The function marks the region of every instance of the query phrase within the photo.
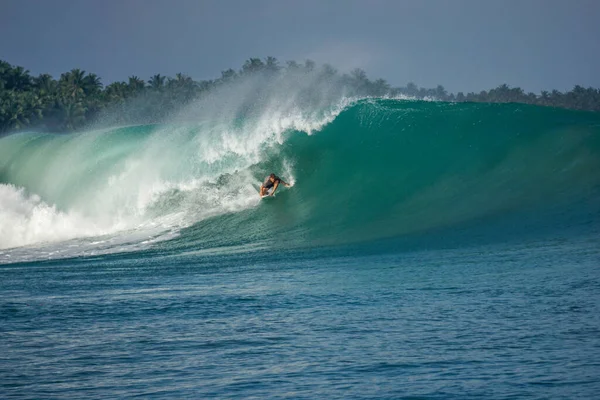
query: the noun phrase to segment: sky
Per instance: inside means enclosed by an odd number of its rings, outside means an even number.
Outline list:
[[[370,78],[384,78],[394,86],[402,86],[411,81],[420,86],[431,87],[441,83],[450,91],[480,91],[505,83],[536,92],[553,89],[569,90],[575,85],[600,87],[600,0],[242,0],[0,0],[0,59],[25,67],[33,74],[49,73],[56,77],[76,67],[98,74],[106,84],[136,75],[146,80],[156,73],[171,76],[181,71],[197,80],[218,78],[221,71],[230,68],[239,69],[247,58],[273,56],[282,61],[312,59],[319,63],[330,63],[343,72],[362,67]]]

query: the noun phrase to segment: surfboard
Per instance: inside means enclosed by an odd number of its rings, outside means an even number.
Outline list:
[[[260,196],[261,198],[262,199],[270,197],[274,197],[275,196],[270,196],[270,194],[266,194],[268,195]],[[258,191],[259,193],[260,195],[260,186]],[[270,188],[269,193],[273,190],[271,189]]]

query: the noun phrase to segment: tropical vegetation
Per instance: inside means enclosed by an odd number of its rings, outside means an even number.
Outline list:
[[[64,73],[57,79],[48,74],[33,76],[21,66],[15,66],[0,60],[0,132],[30,128],[61,132],[75,130],[124,105],[141,99],[138,114],[152,115],[155,120],[159,120],[180,107],[223,85],[253,76],[269,79],[288,74],[311,74],[327,80],[335,80],[337,87],[342,87],[346,94],[357,96],[397,96],[402,95],[418,98],[427,98],[456,102],[514,102],[583,110],[600,111],[600,89],[576,86],[569,92],[543,91],[539,94],[524,92],[521,88],[502,85],[490,90],[477,93],[449,93],[440,85],[433,89],[421,88],[412,82],[403,87],[392,87],[384,79],[370,80],[364,70],[356,69],[348,74],[342,74],[329,65],[318,66],[310,59],[303,63],[289,61],[283,66],[275,57],[248,59],[239,70],[226,69],[218,79],[197,81],[180,72],[171,78],[157,74],[146,81],[136,76],[130,76],[127,81],[114,82],[104,86],[99,75],[76,69]]]

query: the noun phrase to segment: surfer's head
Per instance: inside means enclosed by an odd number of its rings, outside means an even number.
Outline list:
[[[276,175],[273,173],[272,172],[269,176],[269,179],[273,181],[276,179]]]

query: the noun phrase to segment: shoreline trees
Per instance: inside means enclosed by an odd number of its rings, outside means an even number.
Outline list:
[[[160,117],[220,86],[251,76],[260,75],[267,80],[284,74],[317,74],[320,79],[334,80],[346,93],[356,96],[396,96],[403,95],[420,99],[429,98],[453,102],[479,102],[500,103],[513,102],[581,110],[600,111],[600,90],[577,85],[571,91],[563,93],[556,90],[543,91],[539,94],[525,92],[520,88],[504,84],[490,90],[477,93],[448,93],[441,84],[434,88],[421,88],[412,82],[403,87],[392,88],[384,79],[370,80],[364,70],[356,69],[347,74],[341,74],[328,64],[317,66],[311,59],[301,63],[289,60],[283,67],[275,57],[248,59],[238,71],[231,69],[223,70],[219,79],[196,81],[181,72],[172,77],[167,77],[157,74],[149,78],[147,82],[136,76],[130,76],[127,81],[114,82],[104,87],[98,75],[78,69],[63,73],[57,80],[47,73],[32,77],[22,66],[15,66],[0,60],[0,133],[32,127],[61,132],[75,130],[101,116],[103,112],[125,104],[132,99],[141,97],[145,99],[143,112]]]

